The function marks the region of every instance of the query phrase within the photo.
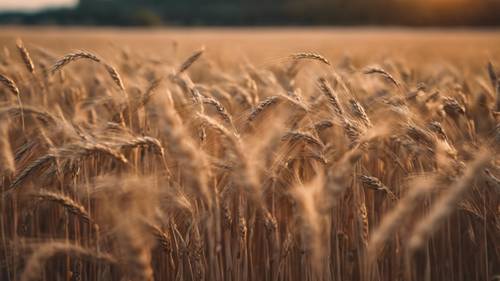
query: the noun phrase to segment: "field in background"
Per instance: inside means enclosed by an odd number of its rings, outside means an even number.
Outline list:
[[[333,29],[70,29],[1,27],[0,34],[0,164],[1,209],[0,280],[409,280],[500,280],[500,31],[491,30]]]
[[[15,38],[21,37],[28,42],[42,45],[60,53],[78,49],[92,50],[106,55],[114,52],[113,46],[129,47],[138,52],[144,52],[154,57],[172,55],[172,42],[177,42],[179,55],[188,55],[190,51],[203,45],[207,47],[207,56],[214,57],[223,56],[223,60],[235,63],[247,58],[260,64],[270,62],[292,52],[308,50],[319,52],[333,59],[348,55],[362,59],[375,60],[390,56],[401,56],[410,61],[431,63],[444,58],[462,63],[474,60],[483,61],[492,57],[498,57],[500,50],[500,31],[493,30],[427,29],[412,29],[396,28],[390,29],[364,28],[318,28],[314,29],[300,28],[291,28],[275,29],[271,28],[235,29],[141,29],[101,29],[69,28],[65,29],[32,27],[28,28],[2,27],[0,31],[0,44],[12,46]]]

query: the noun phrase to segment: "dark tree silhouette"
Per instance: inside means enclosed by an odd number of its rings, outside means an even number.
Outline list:
[[[32,14],[13,13],[0,15],[0,22],[7,23],[41,24],[46,23],[88,25],[251,25],[407,25],[425,26],[429,25],[452,26],[460,25],[495,26],[500,24],[500,0],[468,0],[444,1],[442,5],[431,4],[437,1],[408,0],[404,1],[398,0],[80,0],[79,4],[73,9],[50,10]]]

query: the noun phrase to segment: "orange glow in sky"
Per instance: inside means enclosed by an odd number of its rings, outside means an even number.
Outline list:
[[[444,7],[459,7],[471,2],[471,0],[421,0],[422,4],[427,4],[431,6],[431,7],[435,6]]]

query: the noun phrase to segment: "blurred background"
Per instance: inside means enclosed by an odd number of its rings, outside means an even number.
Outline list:
[[[119,26],[286,26],[311,25],[344,25],[348,26],[361,25],[422,26],[498,26],[500,22],[500,0],[0,0],[0,24],[27,25],[68,25],[89,26],[96,25]]]

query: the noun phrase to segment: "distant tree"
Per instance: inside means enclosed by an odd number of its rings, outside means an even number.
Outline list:
[[[144,25],[148,26],[164,24],[171,25],[288,25],[292,24],[321,25],[395,24],[410,25],[500,25],[500,0],[462,0],[450,1],[453,5],[440,9],[432,7],[420,0],[80,0],[77,6],[73,9],[63,9],[44,11],[32,14],[12,13],[0,15],[0,23],[14,23],[37,24],[51,23],[60,24],[97,25]]]

